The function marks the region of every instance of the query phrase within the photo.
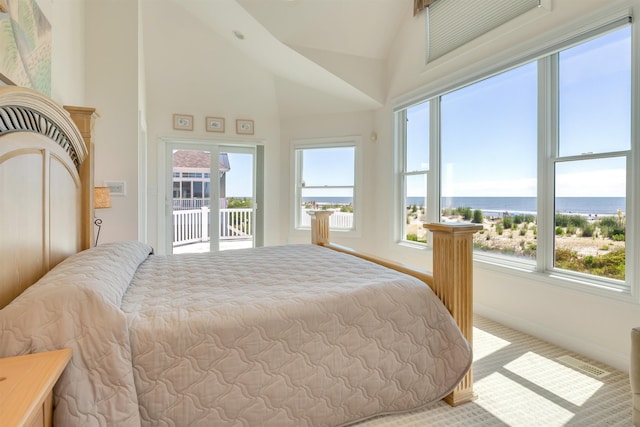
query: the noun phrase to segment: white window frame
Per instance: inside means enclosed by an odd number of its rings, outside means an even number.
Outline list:
[[[556,33],[539,45],[523,52],[515,58],[507,58],[501,55],[490,65],[445,84],[428,85],[393,101],[393,108],[396,126],[396,151],[398,158],[398,169],[396,187],[399,194],[396,212],[397,218],[404,218],[404,130],[405,110],[409,107],[430,100],[439,100],[442,95],[531,61],[539,59],[605,34],[610,30],[622,28],[622,22],[632,16],[628,8],[581,25],[575,24],[573,29],[563,34]],[[495,254],[483,254],[474,252],[474,260],[481,262],[486,268],[528,278],[534,273],[539,282],[565,287],[583,292],[624,301],[640,302],[640,285],[634,279],[640,275],[640,237],[636,233],[635,221],[629,220],[626,225],[626,271],[624,283],[601,277],[562,270],[553,267],[553,235],[538,241],[539,253],[535,263],[519,261]],[[554,201],[554,172],[556,162],[566,160],[554,157],[552,135],[554,129],[544,128],[540,123],[538,151],[538,228],[543,229],[554,223],[552,208]],[[631,147],[629,151],[602,154],[595,157],[608,157],[620,155],[627,158],[627,218],[635,218],[640,210],[640,186],[636,183],[640,174],[640,122],[631,119]],[[430,159],[431,167],[427,201],[429,218],[435,215],[438,222],[440,209],[439,130],[433,124],[440,122],[432,118],[440,112],[438,107],[436,112],[431,115],[432,134]],[[640,110],[640,78],[637,47],[640,43],[640,34],[634,21],[631,25],[631,73],[632,89],[631,110],[634,117]],[[539,104],[540,114],[539,123],[550,119],[548,113],[553,110],[550,104],[556,101],[543,94]],[[402,237],[402,224],[397,224],[396,243],[406,244]],[[547,59],[538,60],[539,67],[546,67],[550,70]],[[539,79],[549,78],[549,74],[539,72]],[[543,93],[546,82],[541,82],[538,93]]]
[[[302,188],[299,181],[301,176],[300,161],[296,153],[299,149],[330,148],[337,148],[354,147],[354,163],[353,208],[353,228],[347,230],[341,229],[331,228],[331,233],[339,233],[340,236],[349,237],[361,237],[362,211],[362,199],[361,195],[362,181],[362,137],[358,136],[345,136],[340,137],[301,139],[291,141],[290,157],[291,171],[291,175],[290,179],[293,197],[291,199],[291,231],[294,233],[302,231],[308,234],[309,226],[300,226],[302,213],[299,207],[301,204],[301,192]]]
[[[401,148],[398,155],[398,175],[400,180],[397,205],[401,207],[397,215],[400,220],[396,221],[395,240],[403,245],[422,247],[429,246],[431,233],[427,231],[427,243],[415,242],[406,240],[405,226],[406,214],[405,208],[406,180],[407,176],[425,175],[427,180],[426,189],[427,193],[426,200],[427,207],[426,216],[426,223],[438,222],[440,209],[439,187],[440,165],[440,144],[429,143],[429,168],[421,171],[408,171],[406,163],[406,123],[407,119],[406,108],[397,112],[397,139]],[[430,125],[429,130],[429,141],[438,141],[440,137],[440,97],[422,101],[430,103],[429,114]]]

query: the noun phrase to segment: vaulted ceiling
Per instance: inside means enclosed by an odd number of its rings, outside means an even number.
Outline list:
[[[239,51],[273,74],[279,107],[283,116],[343,111],[373,110],[383,105],[386,95],[386,60],[403,19],[412,14],[413,1],[407,0],[171,0],[174,7],[180,8]]]

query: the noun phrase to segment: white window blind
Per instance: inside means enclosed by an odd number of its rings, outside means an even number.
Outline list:
[[[426,22],[427,48],[427,63],[436,59],[520,15],[538,6],[540,0],[441,0],[433,3],[427,10]]]

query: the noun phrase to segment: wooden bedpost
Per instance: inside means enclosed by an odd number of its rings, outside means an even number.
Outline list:
[[[472,345],[473,331],[473,280],[472,276],[473,266],[473,234],[484,227],[478,224],[458,223],[432,223],[423,225],[433,233],[433,276],[434,282],[432,288],[451,313],[468,342]],[[453,392],[444,399],[448,403],[453,407],[473,400],[473,381],[472,368],[467,374]]]
[[[82,227],[81,240],[81,249],[87,249],[93,246],[95,241],[94,234],[94,204],[93,200],[94,188],[94,158],[95,151],[93,138],[94,136],[94,127],[95,119],[99,116],[94,108],[68,106],[63,106],[70,114],[71,118],[80,132],[86,146],[88,155],[84,162],[81,164],[79,173],[82,187],[81,194],[82,203],[81,212]]]
[[[321,246],[330,243],[330,227],[329,218],[333,213],[333,211],[315,210],[317,211],[306,211],[311,217],[311,232],[312,244],[321,245]]]

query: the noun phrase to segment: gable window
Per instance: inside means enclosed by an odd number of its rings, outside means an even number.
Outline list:
[[[601,29],[585,33],[578,39],[563,42],[558,48],[528,55],[537,59],[503,70],[496,70],[492,75],[397,110],[399,148],[402,165],[399,177],[400,191],[404,198],[401,208],[403,223],[399,225],[401,240],[425,242],[426,238],[415,239],[411,232],[413,223],[420,227],[419,218],[433,218],[440,221],[472,222],[482,224],[484,228],[473,237],[476,259],[543,272],[553,272],[554,276],[628,291],[627,241],[632,237],[627,233],[626,218],[635,196],[629,177],[634,175],[631,110],[632,100],[632,38],[630,21],[626,17]],[[424,201],[424,211],[415,203],[414,192]],[[429,159],[429,153],[438,153],[437,159]]]
[[[357,149],[358,142],[356,138],[303,141],[293,141],[293,154],[295,165],[295,200],[294,205],[295,229],[306,229],[310,227],[310,217],[307,213],[308,210],[329,210],[333,212],[330,218],[330,229],[338,231],[355,231],[357,223],[357,195],[356,186],[357,176],[356,171],[358,154]]]

